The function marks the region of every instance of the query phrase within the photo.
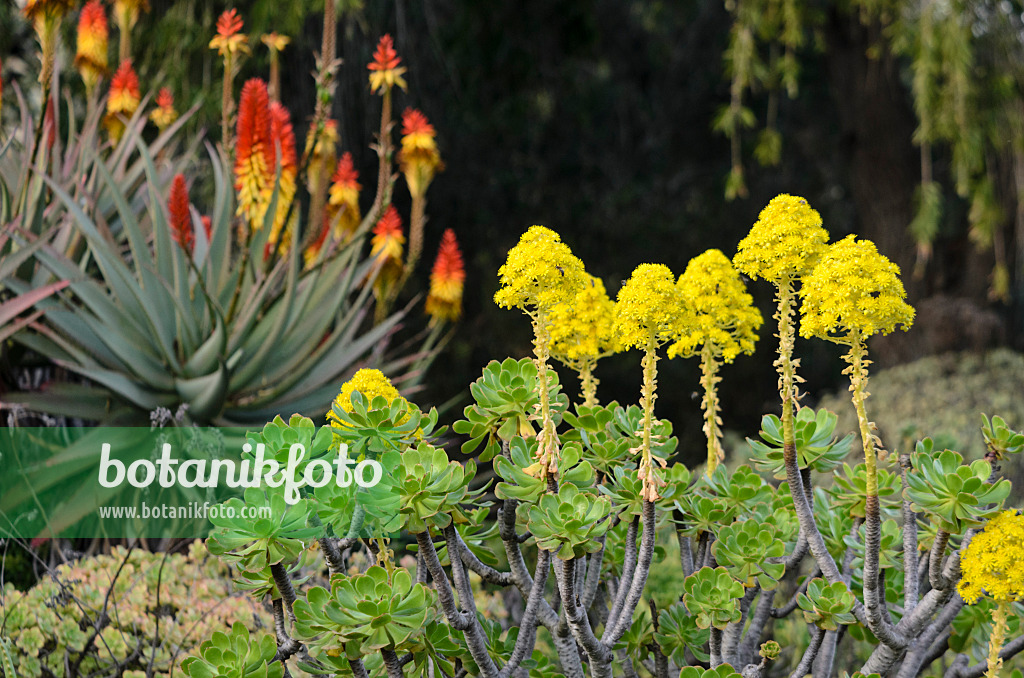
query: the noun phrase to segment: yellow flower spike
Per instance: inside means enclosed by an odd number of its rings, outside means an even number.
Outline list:
[[[911,326],[915,310],[904,301],[906,294],[899,276],[899,267],[878,252],[874,244],[868,240],[858,241],[851,235],[829,247],[811,275],[805,278],[800,293],[802,298],[800,335],[806,337],[818,337],[841,343],[848,343],[846,336],[858,333],[865,338],[877,333],[889,334],[900,324],[905,331]]]
[[[667,484],[654,464],[664,465],[662,460],[655,461],[650,451],[656,394],[657,360],[657,348],[664,343],[677,339],[683,333],[691,330],[694,319],[693,311],[686,307],[672,271],[663,264],[642,264],[637,267],[618,293],[613,331],[625,347],[639,348],[645,352],[642,360],[643,378],[640,404],[644,412],[642,438],[639,453],[638,476],[643,482],[642,495],[644,500],[654,502],[659,496],[659,490]]]
[[[762,278],[777,285],[786,280],[800,277],[810,272],[823,252],[828,240],[828,233],[822,226],[822,220],[818,212],[811,208],[804,198],[783,194],[771,200],[761,212],[758,219],[747,236],[739,243],[737,253],[733,260],[735,267],[743,273],[754,278]]]
[[[705,415],[704,431],[708,442],[708,454],[706,472],[710,475],[724,458],[724,449],[721,443],[721,420],[718,415],[717,383],[722,380],[717,374],[721,361],[732,362],[739,353],[752,354],[757,337],[756,331],[764,322],[739,274],[726,256],[719,250],[711,249],[692,259],[676,283],[685,303],[695,314],[693,323],[668,350],[669,359],[677,356],[690,357],[699,352],[701,356],[702,384],[704,391],[702,405]]]
[[[618,337],[624,348],[638,348],[645,351],[652,342],[654,348],[678,338],[684,329],[690,329],[694,316],[686,307],[672,271],[664,264],[642,264],[637,267],[618,293],[613,331]]]
[[[615,316],[615,304],[608,296],[603,283],[599,278],[591,276],[590,283],[577,293],[572,302],[563,302],[553,307],[549,315],[551,323],[551,356],[579,373],[584,405],[592,406],[597,404],[596,391],[598,381],[592,374],[597,360],[617,352],[621,349],[617,336],[613,331]]]
[[[577,293],[587,284],[587,277],[582,263],[561,240],[557,233],[542,226],[532,226],[521,238],[519,243],[509,251],[506,262],[499,270],[500,288],[494,298],[496,305],[505,308],[518,308],[530,314],[545,313],[559,303],[572,301]]]
[[[695,314],[693,325],[681,334],[680,338],[668,348],[668,357],[689,357],[697,353],[699,348],[709,344],[714,347],[715,355],[730,364],[740,353],[752,354],[757,337],[756,331],[763,323],[762,315],[756,307],[740,276],[726,256],[718,249],[711,249],[691,260],[677,283],[684,302]]]
[[[551,335],[550,312],[558,303],[571,302],[587,283],[587,276],[582,263],[561,240],[560,236],[550,229],[534,225],[523,235],[518,244],[509,251],[505,264],[499,270],[500,288],[493,299],[502,308],[519,308],[530,316],[533,324],[535,362],[538,368],[537,391],[539,402],[538,416],[542,423],[538,436],[537,463],[527,471],[545,478],[558,472],[559,441],[550,408],[548,380]]]

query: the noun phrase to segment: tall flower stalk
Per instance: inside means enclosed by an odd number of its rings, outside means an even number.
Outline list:
[[[551,310],[559,304],[571,301],[587,283],[587,276],[582,263],[561,240],[557,233],[542,226],[532,226],[509,252],[506,261],[499,270],[500,288],[494,298],[498,306],[505,308],[519,308],[531,318],[534,334],[534,351],[538,374],[537,384],[539,403],[538,418],[541,422],[541,431],[538,435],[537,462],[530,468],[537,476],[553,480],[558,472],[560,445],[551,411],[549,396],[551,333]]]
[[[757,330],[764,322],[737,271],[721,251],[712,249],[692,259],[676,283],[686,304],[695,314],[693,327],[681,335],[680,339],[669,347],[667,355],[671,358],[678,356],[689,357],[699,353],[701,357],[701,384],[704,390],[703,407],[705,420],[704,431],[707,438],[707,459],[706,474],[711,475],[719,463],[724,460],[717,385],[721,380],[717,373],[722,363],[731,363],[740,353],[753,354]]]
[[[615,303],[608,297],[603,282],[598,278],[591,276],[589,281],[571,302],[558,304],[551,310],[552,330],[552,357],[578,373],[581,388],[582,404],[589,407],[598,405],[597,391],[598,379],[593,375],[597,361],[622,349],[613,330],[615,318]]]
[[[229,157],[230,151],[233,146],[233,140],[230,135],[232,118],[234,114],[233,79],[238,67],[240,56],[249,53],[247,36],[241,33],[243,21],[235,9],[231,8],[221,14],[217,22],[217,33],[209,44],[210,49],[216,49],[222,58],[224,66],[224,75],[222,83],[222,105],[221,120],[222,134],[221,141],[225,157]]]
[[[844,373],[849,377],[853,403],[857,414],[864,455],[866,472],[864,596],[869,625],[873,631],[887,622],[882,610],[884,603],[879,577],[879,556],[881,533],[881,519],[878,490],[877,453],[880,442],[874,434],[874,426],[867,417],[865,403],[868,393],[868,365],[866,340],[875,333],[889,334],[899,326],[908,330],[914,318],[914,311],[904,300],[906,295],[899,277],[899,268],[878,252],[872,241],[858,241],[851,235],[828,247],[811,274],[805,278],[800,294],[803,299],[800,336],[821,338],[848,347],[844,360],[849,364]]]
[[[392,89],[396,86],[404,90],[408,88],[403,76],[407,69],[401,65],[401,59],[397,54],[390,35],[386,34],[381,37],[371,62],[368,66],[371,92],[381,95],[382,101],[380,127],[376,149],[379,161],[378,189],[370,212],[376,216],[391,200],[392,181],[391,174],[393,150],[391,141],[392,115]]]
[[[423,237],[425,222],[426,191],[436,172],[444,169],[436,143],[436,132],[434,128],[420,111],[409,108],[404,111],[402,118],[402,130],[401,149],[398,155],[399,166],[405,177],[412,201],[410,224],[410,243],[405,275],[409,275],[417,263],[422,251]]]
[[[644,352],[641,362],[643,373],[640,404],[643,411],[643,426],[641,447],[633,452],[639,453],[638,475],[642,482],[642,495],[646,501],[653,502],[660,496],[659,491],[667,484],[658,471],[665,463],[660,457],[656,463],[652,451],[652,434],[657,381],[657,349],[668,342],[675,341],[685,332],[691,329],[694,318],[691,310],[686,307],[672,271],[663,264],[640,264],[618,293],[613,331],[624,348],[637,348]]]

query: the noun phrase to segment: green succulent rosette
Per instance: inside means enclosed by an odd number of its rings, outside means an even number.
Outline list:
[[[200,645],[199,657],[190,657],[182,661],[182,669],[185,675],[191,678],[281,678],[284,674],[284,664],[273,661],[278,648],[274,636],[264,633],[253,639],[246,627],[240,622],[235,622],[228,633],[218,631],[213,633],[211,638]]]
[[[828,473],[838,466],[852,449],[854,434],[849,434],[841,439],[834,437],[838,419],[837,415],[825,409],[815,410],[806,407],[799,409],[794,419],[794,433],[798,464],[801,469],[808,469],[821,473]],[[782,423],[779,417],[766,414],[762,419],[761,440],[746,438],[752,450],[753,461],[758,470],[772,473],[776,479],[786,479],[786,473],[783,457],[784,447]]]
[[[611,501],[606,497],[599,497],[587,492],[581,492],[574,484],[562,484],[557,494],[544,494],[536,505],[529,507],[529,527],[539,547],[552,552],[560,559],[567,560],[600,550],[601,546],[597,539],[608,531],[609,525],[607,518],[611,511]]]
[[[695,617],[695,622],[700,629],[714,627],[723,631],[728,624],[738,622],[741,618],[739,599],[744,596],[744,587],[730,575],[726,568],[720,566],[714,569],[705,566],[685,579],[683,601],[686,607]]]
[[[763,524],[756,520],[744,520],[721,528],[711,548],[716,560],[720,566],[724,566],[731,576],[748,588],[755,586],[767,591],[774,590],[785,573],[785,564],[774,560],[782,557],[785,553],[785,545],[776,535],[774,527],[770,524]]]
[[[798,594],[797,603],[806,623],[812,623],[825,630],[836,631],[841,624],[847,625],[855,623],[855,618],[852,613],[855,602],[855,597],[843,582],[826,583],[823,579],[816,578],[809,581],[806,593]]]

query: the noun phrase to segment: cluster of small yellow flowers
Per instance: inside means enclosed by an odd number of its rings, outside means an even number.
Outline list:
[[[664,264],[642,264],[637,267],[618,293],[613,333],[617,335],[623,347],[647,350],[652,340],[655,347],[677,338],[691,327],[693,320],[693,312],[686,308],[672,271]]]
[[[718,249],[711,249],[692,259],[677,283],[685,305],[695,313],[694,324],[682,331],[680,337],[668,350],[668,358],[692,356],[701,346],[711,345],[716,356],[720,355],[725,362],[731,362],[741,353],[752,354],[757,337],[756,330],[764,323],[761,313],[753,304],[753,297],[748,294],[740,276],[726,256]]]
[[[582,263],[561,240],[557,233],[542,226],[532,226],[509,252],[506,261],[499,270],[500,288],[494,298],[496,304],[504,308],[518,308],[528,313],[540,312],[546,313],[559,303],[571,302],[575,296],[587,283],[587,276]]]
[[[570,366],[579,367],[580,363],[593,361],[619,351],[619,340],[613,330],[615,318],[615,304],[608,296],[601,278],[590,276],[590,282],[577,293],[572,301],[558,304],[551,310],[549,317],[551,324],[551,355]]]
[[[396,399],[401,397],[398,391],[391,382],[380,370],[364,368],[357,371],[352,378],[343,384],[341,389],[333,404],[340,410],[350,413],[354,410],[351,401],[352,394],[357,391],[363,395],[369,403],[377,396],[383,396],[389,405]],[[327,423],[332,426],[340,426],[344,425],[333,409],[327,413]]]
[[[101,78],[107,73],[108,63],[108,42],[109,30],[105,12],[99,0],[90,0],[82,9],[79,20],[77,32],[77,49],[74,63],[86,86],[87,92],[91,94]]]
[[[740,242],[733,263],[738,270],[747,275],[777,284],[786,280],[800,277],[810,272],[823,252],[828,240],[828,233],[822,226],[822,218],[803,198],[782,194],[771,200],[761,212],[758,219],[747,236]]]
[[[800,334],[805,337],[815,336],[835,341],[854,334],[866,337],[879,332],[887,335],[900,325],[907,330],[914,319],[914,309],[905,302],[905,290],[899,278],[899,267],[878,252],[874,244],[866,239],[858,241],[851,235],[828,247],[811,274],[804,278],[800,294],[803,298]]]
[[[998,602],[1011,602],[1024,598],[1024,516],[1018,515],[1016,511],[1010,510],[1001,513],[990,521],[983,532],[973,537],[963,554],[961,560],[962,578],[958,585],[958,592],[969,605],[975,603],[983,594]]]
[[[442,163],[435,139],[436,133],[434,128],[420,111],[409,108],[403,113],[402,120],[403,127],[402,131],[401,148],[398,155],[398,161],[412,197],[419,198],[424,195],[436,172],[443,169]]]

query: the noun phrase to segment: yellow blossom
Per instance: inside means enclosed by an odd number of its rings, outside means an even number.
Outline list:
[[[506,261],[498,271],[501,287],[494,297],[496,304],[504,308],[519,308],[529,313],[538,312],[545,313],[559,303],[571,301],[587,282],[583,264],[562,241],[557,233],[542,226],[532,226],[521,238],[519,243],[510,250]]]
[[[553,357],[571,366],[576,366],[580,363],[593,361],[616,352],[620,346],[613,329],[615,317],[615,304],[608,296],[602,280],[590,275],[590,283],[581,289],[572,301],[558,304],[551,310],[549,317],[551,324],[551,352]]]
[[[771,200],[763,210],[747,236],[739,244],[733,263],[738,270],[751,277],[764,279],[777,284],[788,279],[798,278],[810,272],[825,248],[829,235],[822,225],[822,219],[804,198],[783,194]]]
[[[685,307],[682,295],[675,282],[675,276],[669,268],[662,264],[642,264],[637,267],[618,293],[613,331],[625,348],[639,348],[645,351],[652,339],[656,346],[678,338],[692,323],[692,312]]]
[[[669,347],[667,355],[671,358],[678,356],[690,357],[702,346],[711,344],[715,355],[720,355],[725,362],[731,362],[741,353],[752,354],[757,337],[756,331],[763,323],[762,317],[740,277],[727,257],[718,249],[711,249],[691,260],[676,284],[687,306],[695,313],[694,324],[680,335],[680,339]]]
[[[1018,515],[1016,511],[1009,510],[999,514],[989,522],[984,531],[972,538],[961,559],[962,578],[958,585],[958,592],[968,604],[974,604],[984,594],[998,602],[1011,602],[1024,598],[1024,516]]]
[[[844,343],[849,335],[869,336],[879,332],[889,334],[900,324],[904,330],[909,329],[914,317],[914,309],[905,302],[905,290],[899,278],[899,267],[878,252],[874,244],[868,240],[857,240],[851,235],[828,247],[811,274],[804,279],[800,294],[803,298],[800,334],[805,337],[815,336]]]
[[[401,398],[397,390],[390,381],[380,370],[363,368],[357,371],[352,378],[343,384],[339,394],[334,401],[334,406],[343,411],[349,413],[353,411],[351,400],[352,393],[357,391],[363,395],[369,403],[377,396],[383,396],[389,405],[397,398]],[[340,426],[344,425],[333,409],[327,413],[327,422],[332,426]]]

